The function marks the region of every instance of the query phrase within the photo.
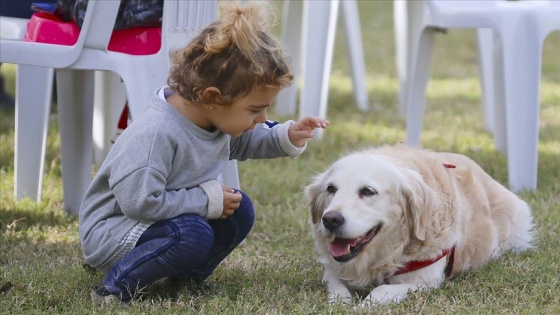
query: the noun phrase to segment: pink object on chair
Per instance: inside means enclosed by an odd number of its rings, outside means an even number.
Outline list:
[[[36,12],[32,16],[27,25],[27,33],[24,38],[25,41],[45,43],[70,46],[76,43],[79,36],[80,30],[74,22],[64,22],[54,15],[44,12]],[[111,51],[120,52],[133,55],[148,55],[157,53],[161,47],[161,27],[135,27],[126,29],[113,31],[107,48]]]

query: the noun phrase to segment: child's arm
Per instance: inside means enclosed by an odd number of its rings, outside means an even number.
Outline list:
[[[254,129],[244,133],[242,136],[231,140],[231,159],[244,160],[250,158],[258,159],[284,157],[286,156],[295,157],[302,153],[305,149],[305,144],[308,139],[313,137],[313,128],[325,128],[329,122],[323,119],[312,117],[306,117],[297,122],[291,120],[280,124],[270,121],[265,124],[259,125]]]
[[[223,192],[221,186],[215,179],[190,188],[179,188],[171,191],[167,186],[166,177],[154,168],[144,167],[126,176],[114,185],[111,189],[123,214],[134,219],[145,222],[155,222],[174,217],[187,213],[197,214],[210,219],[219,218],[223,211]]]

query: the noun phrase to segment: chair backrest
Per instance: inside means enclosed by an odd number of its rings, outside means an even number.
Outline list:
[[[164,10],[162,22],[162,49],[166,49],[171,52],[184,47],[205,27],[216,20],[217,0],[208,1],[208,0],[189,1],[173,0],[164,0]]]
[[[78,41],[75,45],[82,45],[84,47],[103,50],[107,48],[109,40],[112,34],[114,26],[119,9],[120,1],[93,0],[89,0],[87,7],[86,12]]]

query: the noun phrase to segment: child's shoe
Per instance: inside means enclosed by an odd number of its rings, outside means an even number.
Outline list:
[[[168,277],[166,281],[166,285],[175,289],[176,290],[184,288],[194,294],[218,293],[219,289],[212,283],[205,279],[180,279],[172,277]]]
[[[91,292],[91,297],[93,302],[96,303],[104,305],[119,302],[123,303],[127,303],[131,301],[129,300],[131,299],[125,300],[120,299],[118,295],[110,293],[105,286],[101,285],[93,288]]]

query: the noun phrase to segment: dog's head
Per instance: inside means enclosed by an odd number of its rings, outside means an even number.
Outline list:
[[[311,184],[305,188],[305,195],[309,204],[315,237],[321,239],[322,244],[328,247],[328,251],[334,260],[341,262],[347,262],[358,256],[368,247],[387,247],[389,243],[402,246],[412,238],[422,241],[426,239],[431,221],[430,215],[426,210],[437,206],[438,199],[432,191],[424,182],[420,174],[412,170],[397,165],[393,159],[385,156],[370,154],[365,152],[349,155],[338,160],[324,172],[315,177]]]

